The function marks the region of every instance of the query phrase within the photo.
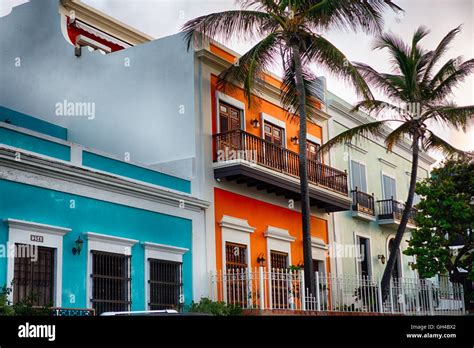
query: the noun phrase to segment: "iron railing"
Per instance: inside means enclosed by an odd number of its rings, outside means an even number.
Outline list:
[[[389,288],[388,295],[383,299],[380,278],[360,276],[335,276],[321,272],[315,272],[316,294],[310,294],[307,286],[305,286],[303,270],[278,269],[269,270],[263,267],[249,269],[231,269],[211,273],[211,296],[213,300],[241,306],[244,309],[275,310],[292,311],[296,310],[303,311],[371,313],[409,315],[460,315],[465,314],[464,296],[462,285],[450,282],[447,276],[439,276],[433,279],[401,278],[392,278]]]
[[[285,174],[298,178],[300,177],[299,160],[299,154],[279,146],[259,137],[241,130],[235,130],[226,132],[213,135],[214,143],[214,162],[223,162],[235,160],[245,160],[252,164],[260,165]],[[308,181],[313,184],[318,185],[344,195],[348,196],[347,177],[347,173],[313,160],[308,159]]]
[[[378,209],[378,218],[383,220],[384,219],[388,219],[401,220],[402,215],[405,208],[405,204],[401,202],[397,201],[392,198],[388,199],[380,200],[377,201]],[[416,208],[411,208],[410,211],[408,222],[413,225],[415,224],[415,217],[417,212]]]
[[[374,196],[358,190],[357,186],[355,189],[351,191],[353,203],[352,206],[352,210],[362,212],[371,215],[375,215],[375,203]]]

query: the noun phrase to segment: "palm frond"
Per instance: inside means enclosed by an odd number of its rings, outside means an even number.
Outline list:
[[[462,25],[450,31],[440,42],[434,51],[430,52],[429,57],[429,62],[425,70],[425,73],[423,78],[423,82],[426,83],[430,80],[432,70],[435,65],[442,57],[447,51],[449,45],[456,36],[456,35],[460,33]]]
[[[404,122],[398,127],[387,135],[384,141],[388,152],[391,152],[395,144],[403,139],[404,135],[409,134],[410,130],[412,126],[411,122]]]
[[[310,24],[320,30],[325,29],[344,29],[361,30],[366,33],[371,34],[379,33],[382,29],[384,23],[382,14],[385,9],[389,8],[393,10],[401,11],[402,9],[391,1],[378,0],[366,1],[328,0],[320,1],[300,1],[296,2],[299,13],[309,19]]]
[[[245,96],[249,104],[251,103],[251,97],[252,93],[259,93],[263,84],[264,72],[269,70],[272,65],[276,63],[274,58],[278,56],[278,52],[280,36],[280,32],[273,32],[259,42],[246,53],[239,58],[237,62],[226,69],[219,76],[218,87],[225,88],[234,85],[243,86]]]
[[[459,62],[459,58],[455,59],[452,59],[443,66],[438,73],[434,76],[432,81],[430,87],[431,92],[429,98],[431,100],[441,100],[445,98],[451,94],[453,89],[469,75],[474,72],[474,59],[471,59],[460,64],[455,62]]]
[[[351,83],[354,87],[358,95],[362,96],[366,99],[373,99],[373,95],[364,79],[353,64],[348,60],[344,54],[340,51],[330,42],[320,35],[308,35],[306,38],[306,48],[302,55],[303,66],[312,63],[317,63],[328,71],[341,79]]]
[[[365,111],[370,114],[375,112],[377,113],[376,117],[381,117],[388,116],[393,117],[399,120],[404,120],[403,112],[399,106],[394,105],[389,102],[380,100],[363,100],[356,103],[351,112],[357,112],[361,110]]]
[[[205,40],[209,38],[225,43],[235,36],[245,40],[251,40],[262,37],[276,29],[278,24],[270,14],[261,11],[249,10],[230,10],[217,13],[214,13],[198,17],[185,23],[181,29],[185,33],[184,37],[187,44],[188,50],[192,44],[199,44],[199,40]]]
[[[438,150],[448,157],[452,157],[456,156],[463,157],[471,157],[472,159],[473,154],[469,152],[466,152],[456,148],[447,142],[436,135],[431,131],[427,130],[428,136],[424,138],[423,143],[423,147],[426,149]]]
[[[454,104],[450,104],[452,105],[438,106],[434,107],[426,113],[425,119],[434,119],[441,123],[444,123],[449,126],[453,126],[455,128],[460,128],[466,131],[466,127],[469,121],[474,118],[474,105],[464,106],[459,107]]]
[[[386,96],[392,99],[399,100],[403,100],[403,96],[401,92],[403,92],[405,86],[403,77],[398,75],[383,74],[378,72],[367,64],[354,62],[353,64],[367,83],[377,89],[382,91]]]
[[[331,139],[321,146],[320,151],[324,152],[328,151],[335,146],[356,140],[356,141],[363,137],[367,138],[369,136],[375,136],[379,134],[387,122],[396,121],[399,120],[389,119],[387,120],[382,120],[364,124],[347,130],[339,134]]]

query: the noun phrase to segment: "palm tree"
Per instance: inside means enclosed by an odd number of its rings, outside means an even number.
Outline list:
[[[429,126],[436,123],[466,131],[466,126],[469,120],[474,114],[474,106],[458,106],[450,100],[454,88],[474,71],[474,59],[463,61],[462,57],[451,58],[435,72],[435,67],[447,51],[449,45],[462,28],[458,27],[450,31],[440,42],[434,50],[423,49],[419,43],[429,32],[425,27],[418,27],[409,44],[403,42],[401,38],[391,33],[382,34],[375,41],[374,49],[388,49],[393,73],[381,73],[366,64],[354,63],[357,69],[368,83],[382,92],[390,101],[367,99],[356,104],[353,111],[364,110],[370,113],[377,112],[383,119],[355,127],[338,135],[322,146],[321,150],[326,151],[335,145],[349,142],[363,136],[378,136],[387,123],[392,122],[399,125],[395,129],[391,129],[385,140],[387,151],[391,151],[395,143],[405,137],[410,138],[412,149],[412,163],[409,190],[403,213],[380,285],[386,297],[396,258],[412,207],[415,190],[420,149],[424,151],[431,149],[440,151],[449,156],[458,155],[465,156],[469,154],[457,149],[436,135]]]
[[[222,41],[227,41],[234,37],[247,40],[260,40],[250,50],[238,59],[238,63],[231,66],[222,72],[219,77],[219,84],[224,87],[230,83],[242,86],[250,106],[252,94],[261,92],[264,75],[274,64],[280,63],[284,71],[284,76],[281,91],[281,103],[289,115],[299,115],[299,163],[305,281],[313,295],[315,289],[311,250],[310,217],[310,205],[308,183],[306,147],[306,120],[316,113],[315,97],[316,79],[307,67],[311,63],[316,63],[335,75],[340,77],[353,84],[358,94],[367,99],[372,98],[370,90],[361,76],[355,68],[335,46],[320,34],[325,31],[336,28],[348,28],[374,34],[381,32],[383,22],[381,13],[386,8],[402,10],[390,1],[382,0],[365,1],[339,0],[243,0],[238,2],[242,9],[210,14],[189,21],[182,27],[189,46],[209,38]]]

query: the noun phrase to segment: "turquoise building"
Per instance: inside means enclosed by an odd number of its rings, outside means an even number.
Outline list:
[[[67,308],[94,308],[96,312],[174,308],[187,304],[200,295],[194,293],[193,283],[206,276],[205,267],[198,271],[193,265],[201,262],[194,252],[201,247],[197,241],[203,230],[203,215],[208,203],[191,196],[191,184],[189,180],[132,163],[68,141],[68,130],[64,128],[0,106],[0,284],[13,288],[9,298],[16,303],[35,293],[33,304]]]

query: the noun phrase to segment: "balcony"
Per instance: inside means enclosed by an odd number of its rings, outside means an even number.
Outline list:
[[[265,190],[270,193],[274,193],[278,196],[283,196],[287,199],[300,200],[299,163],[299,154],[276,145],[259,137],[241,130],[237,130],[213,135],[214,167],[214,178],[222,180],[235,181],[239,184],[246,184],[250,187],[254,186],[259,190]],[[310,204],[330,212],[350,210],[351,200],[348,196],[347,179],[347,173],[336,169],[319,162],[308,160],[308,176],[310,196]]]
[[[405,207],[404,203],[397,201],[392,198],[391,199],[379,200],[377,201],[378,209],[378,220],[380,225],[385,225],[389,226],[396,227],[400,224],[401,218]],[[414,219],[417,211],[415,208],[412,208],[408,220],[407,227],[413,229],[416,227]]]
[[[351,191],[352,197],[352,217],[365,221],[376,221],[375,214],[375,206],[374,202],[375,202],[374,196],[358,190],[357,186],[356,189]]]

